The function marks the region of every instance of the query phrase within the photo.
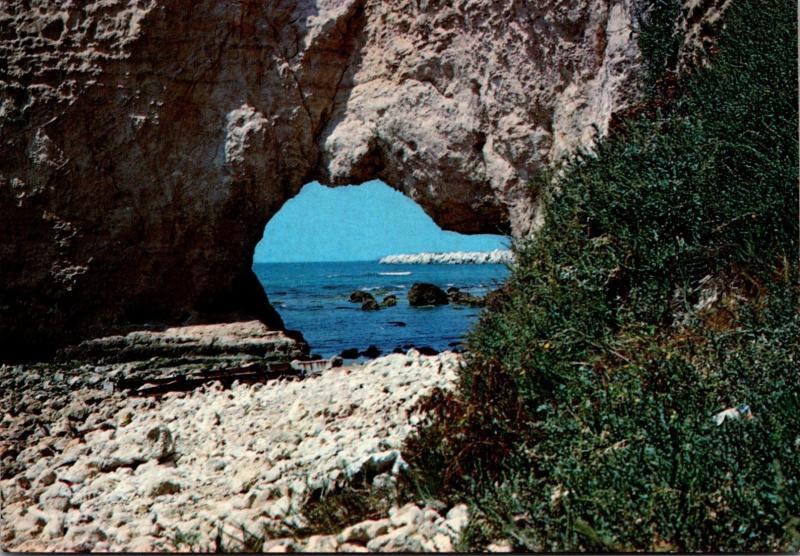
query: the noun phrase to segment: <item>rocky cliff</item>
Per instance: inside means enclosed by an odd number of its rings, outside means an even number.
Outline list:
[[[258,317],[272,327],[282,326],[250,268],[253,250],[269,218],[309,180],[341,185],[378,177],[415,199],[443,227],[464,232],[528,231],[537,219],[536,194],[524,188],[539,166],[574,150],[605,131],[612,114],[636,98],[640,63],[635,39],[637,0],[482,0],[447,2],[420,0],[204,0],[100,0],[85,2],[8,0],[0,6],[0,354],[33,353],[60,343],[142,324],[193,323]]]

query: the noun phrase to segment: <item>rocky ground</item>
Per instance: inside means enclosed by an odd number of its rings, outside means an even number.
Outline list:
[[[260,381],[208,381],[194,389],[148,396],[118,387],[125,377],[141,372],[141,363],[112,363],[105,366],[0,366],[3,416],[0,426],[0,497],[0,547],[15,551],[137,551],[189,549],[241,548],[243,529],[266,538],[261,549],[275,551],[450,551],[468,518],[465,506],[431,508],[408,504],[331,534],[299,535],[314,528],[303,513],[309,499],[318,499],[357,478],[389,491],[405,465],[400,451],[404,440],[421,417],[414,406],[427,392],[452,386],[460,356],[450,353],[424,357],[413,349],[406,354],[391,354],[364,365],[330,368],[314,375],[291,375]]]

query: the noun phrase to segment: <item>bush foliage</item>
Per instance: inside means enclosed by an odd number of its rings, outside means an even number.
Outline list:
[[[535,238],[515,245],[517,259],[501,305],[486,312],[471,337],[457,395],[431,400],[431,419],[408,444],[416,487],[437,497],[470,501],[472,518],[461,548],[481,548],[491,539],[506,538],[519,550],[643,550],[726,551],[797,550],[800,546],[800,322],[798,307],[797,23],[794,3],[777,0],[737,0],[730,8],[712,65],[684,78],[664,110],[627,119],[591,153],[580,154],[549,181],[545,224]],[[715,424],[712,417],[720,411],[748,403],[754,416]]]

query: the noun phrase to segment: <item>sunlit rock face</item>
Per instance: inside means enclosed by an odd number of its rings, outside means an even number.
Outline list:
[[[90,2],[9,0],[0,9],[0,354],[31,353],[68,341],[147,324],[189,324],[257,317],[276,329],[282,326],[250,268],[252,253],[268,219],[309,180],[341,185],[378,177],[415,199],[440,225],[459,232],[528,232],[537,223],[537,194],[525,186],[540,166],[589,144],[606,130],[611,115],[636,100],[641,71],[635,37],[637,0],[579,0],[430,2],[423,0],[294,0],[272,1],[107,0]]]

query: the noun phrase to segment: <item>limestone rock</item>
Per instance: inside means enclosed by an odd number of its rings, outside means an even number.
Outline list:
[[[592,142],[606,130],[612,115],[636,99],[641,68],[635,37],[640,0],[548,0],[522,4],[482,0],[441,4],[403,0],[289,0],[285,2],[169,1],[130,2],[101,0],[74,2],[7,0],[0,14],[0,55],[5,64],[0,89],[0,285],[0,353],[23,355],[77,340],[127,331],[129,326],[194,324],[259,319],[275,330],[283,326],[251,270],[252,254],[266,221],[310,179],[337,186],[379,177],[418,202],[444,228],[465,232],[528,231],[537,221],[539,195],[526,186],[541,166]]]
[[[344,543],[339,546],[339,551],[345,553],[366,553],[370,551],[364,546],[356,544],[348,543]]]
[[[315,535],[307,539],[305,544],[304,551],[315,553],[325,553],[336,552],[339,545],[335,536],[331,536]]]
[[[508,541],[497,541],[499,542],[490,543],[486,548],[486,552],[499,552],[497,553],[512,552],[513,548]]]
[[[65,484],[61,482],[55,482],[44,491],[40,497],[40,503],[45,510],[53,510],[62,512],[68,508],[72,497],[72,493],[69,487]]]
[[[448,527],[455,532],[458,533],[466,527],[469,521],[468,509],[465,504],[459,504],[448,511],[446,518]]]
[[[149,458],[155,459],[161,463],[170,459],[174,456],[176,451],[175,444],[171,431],[166,427],[159,425],[149,430],[146,436],[145,443],[145,452]]]
[[[409,525],[413,525],[421,515],[421,509],[413,503],[409,503],[403,507],[390,512],[390,521],[391,525],[396,527]]]
[[[373,539],[366,544],[367,549],[372,552],[404,552],[411,553],[426,552],[425,548],[420,539],[413,535],[415,531],[413,525],[405,525]]]
[[[142,360],[158,357],[178,359],[193,356],[251,355],[258,356],[281,354],[287,357],[301,357],[309,351],[307,345],[296,335],[269,329],[264,323],[257,321],[248,321],[219,324],[173,327],[160,331],[138,330],[127,334],[90,339],[63,351],[62,358],[107,362],[120,362]]]
[[[341,543],[359,543],[364,544],[372,539],[388,532],[390,524],[388,519],[380,520],[367,520],[346,528],[339,534],[338,539]]]

